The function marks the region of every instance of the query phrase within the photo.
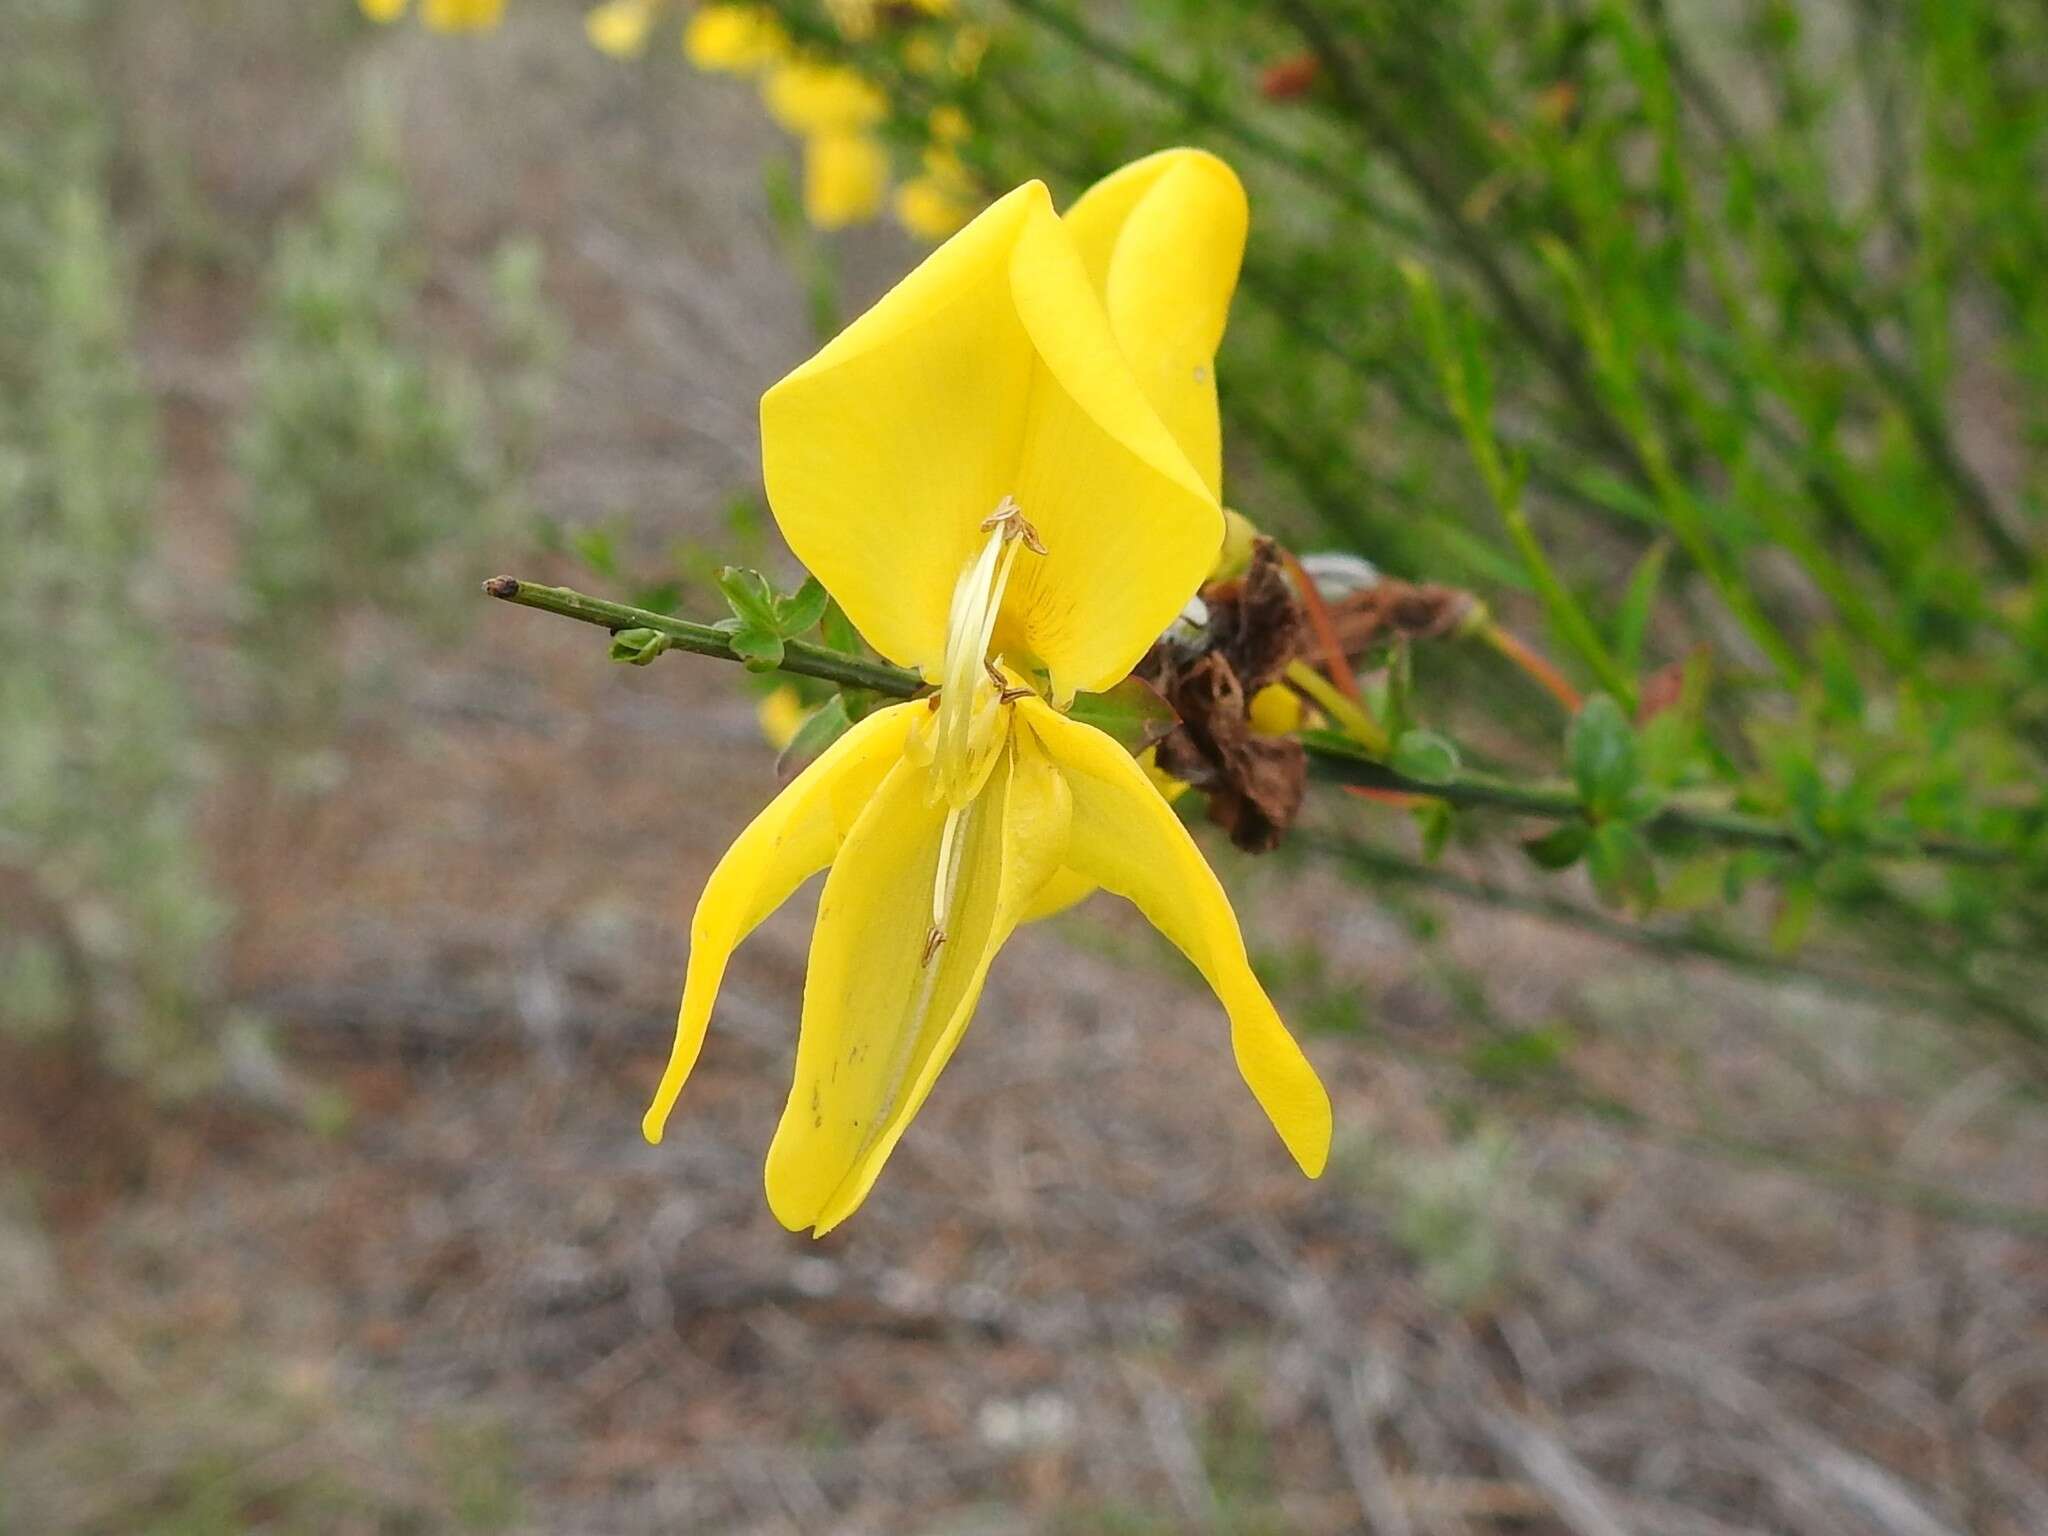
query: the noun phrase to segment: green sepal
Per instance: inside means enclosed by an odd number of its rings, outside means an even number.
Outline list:
[[[653,629],[639,627],[618,631],[612,635],[609,650],[610,659],[638,666],[645,666],[670,649],[671,640],[669,636]]]

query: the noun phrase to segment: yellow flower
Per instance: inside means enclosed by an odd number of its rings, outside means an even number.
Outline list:
[[[783,63],[769,74],[763,86],[763,98],[772,118],[787,131],[797,135],[872,128],[881,123],[887,114],[887,99],[881,90],[848,66],[807,61]]]
[[[963,79],[972,77],[977,71],[989,45],[990,35],[987,28],[979,26],[961,26],[955,32],[948,50],[947,62],[952,72]]]
[[[371,20],[378,23],[389,23],[402,16],[410,0],[359,0],[360,9]]]
[[[485,30],[495,27],[501,19],[504,0],[421,0],[421,20],[429,29],[446,32],[456,32]]]
[[[821,230],[838,229],[873,218],[880,209],[888,181],[889,163],[885,147],[871,134],[849,130],[829,130],[811,134],[804,142],[804,210],[808,223]]]
[[[841,37],[850,42],[863,42],[875,35],[877,0],[825,0],[827,12]]]
[[[710,4],[697,7],[692,13],[684,31],[682,47],[689,62],[700,70],[750,76],[788,59],[792,45],[775,12],[757,4]]]
[[[757,722],[765,740],[778,753],[787,749],[803,725],[806,713],[800,695],[794,686],[783,684],[761,698],[757,707]]]
[[[971,135],[971,123],[963,109],[953,103],[944,103],[932,109],[927,120],[928,131],[936,145],[953,146],[965,141]]]
[[[895,209],[899,222],[912,234],[934,242],[953,234],[973,216],[978,201],[972,177],[952,150],[936,143],[925,151],[923,173],[904,184],[896,194]]]
[[[975,211],[973,203],[940,178],[927,174],[910,179],[897,189],[894,201],[894,209],[898,220],[908,232],[922,239],[934,241],[941,240],[963,226]]]
[[[731,949],[810,875],[829,865],[809,960],[794,1083],[766,1164],[767,1199],[786,1227],[827,1232],[858,1207],[967,1028],[991,961],[1041,889],[1063,871],[1131,899],[1194,963],[1225,1005],[1238,1067],[1299,1165],[1313,1177],[1327,1161],[1329,1098],[1252,973],[1228,899],[1187,832],[1136,761],[1110,737],[1061,713],[1077,692],[1115,684],[1179,612],[1214,559],[1223,534],[1220,507],[1126,361],[1141,315],[1112,330],[1075,232],[1057,218],[1043,185],[1032,182],[996,202],[761,401],[763,464],[769,502],[785,538],[875,650],[937,684],[937,694],[870,713],[779,794],[718,863],[696,910],[675,1049],[643,1128],[656,1140],[697,1056]],[[1219,313],[1227,297],[1200,287],[1236,270],[1232,259],[1164,261],[1153,276],[1176,291],[1141,314]],[[1155,204],[1151,213],[1189,241],[1241,243],[1242,229],[1199,221],[1217,203],[1197,186],[1191,215]]]
[[[617,57],[632,58],[642,53],[664,0],[608,0],[586,14],[585,25],[589,41],[599,50]]]

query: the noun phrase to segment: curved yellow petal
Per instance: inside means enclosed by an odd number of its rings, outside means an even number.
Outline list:
[[[728,958],[740,942],[808,877],[829,863],[879,785],[902,758],[905,737],[924,704],[908,703],[881,709],[859,721],[781,791],[736,840],[712,872],[693,917],[686,979],[671,1057],[642,1126],[647,1141],[659,1143],[668,1116],[699,1054]]]
[[[1105,303],[1112,327],[1149,399],[1211,492],[1220,496],[1222,463],[1214,364],[1242,261],[1249,218],[1244,189],[1228,164],[1204,151],[1176,147],[1132,163],[1091,187],[1064,216],[1095,288]]]
[[[1222,539],[1222,512],[1141,392],[1043,186],[1029,182],[986,209],[807,363],[762,398],[763,470],[770,503],[789,545],[828,588],[866,639],[888,658],[938,678],[955,580],[987,539],[980,524],[1012,495],[1049,552],[1017,560],[995,631],[995,649],[1015,662],[1043,664],[1059,697],[1119,680],[1179,611],[1213,561]]]
[[[888,152],[879,140],[864,131],[834,130],[811,134],[804,146],[804,206],[807,222],[821,230],[840,229],[875,217],[882,205],[889,174]]]
[[[1026,904],[1020,918],[1022,922],[1038,921],[1066,911],[1091,895],[1099,888],[1095,881],[1069,868],[1061,868],[1055,872]]]
[[[1061,868],[1027,904],[1021,921],[1030,922],[1054,916],[1076,905],[1100,888],[1095,881],[1070,868]],[[1147,780],[1170,806],[1189,790],[1190,785],[1167,774],[1157,766],[1155,747],[1146,747],[1135,759]]]
[[[1038,736],[1072,794],[1071,829],[1065,856],[1066,867],[1131,900],[1199,969],[1227,1010],[1237,1066],[1300,1168],[1311,1177],[1319,1176],[1327,1160],[1333,1118],[1327,1093],[1253,974],[1229,900],[1195,843],[1135,761],[1109,735],[1064,717],[1034,700],[1020,704],[1019,724]]]
[[[1077,691],[1107,688],[1124,677],[1184,606],[1214,562],[1224,534],[1221,509],[1149,404],[1107,326],[1073,241],[1047,205],[1021,231],[1011,273],[1017,310],[1041,363],[1012,492],[1050,552],[1043,558],[1020,562],[1005,599],[995,645],[1039,659],[1050,672],[1054,695],[1062,704]]]
[[[925,769],[906,762],[885,781],[851,831],[824,888],[810,957],[794,1083],[766,1165],[767,1198],[778,1219],[793,1230],[811,1226],[820,1236],[856,1209],[966,1030],[994,954],[1014,929],[1027,898],[1057,866],[1066,842],[1068,796],[1063,782],[1030,737],[1014,737],[986,788],[961,814],[954,830],[952,899],[945,905],[944,942],[929,948],[947,810],[927,804]]]

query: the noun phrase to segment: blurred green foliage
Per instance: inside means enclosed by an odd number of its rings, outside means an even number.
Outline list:
[[[222,919],[193,834],[193,805],[200,746],[161,619],[165,589],[153,522],[157,469],[153,417],[130,346],[127,282],[105,204],[106,144],[79,42],[92,8],[75,0],[9,0],[0,59],[0,573],[0,906],[0,1029],[36,1033],[89,1024],[114,1064],[175,1088],[206,1069],[199,999],[207,981],[209,945]]]
[[[560,328],[545,300],[540,254],[528,241],[507,242],[488,264],[488,291],[462,296],[490,315],[488,369],[430,346],[425,337],[428,272],[412,231],[392,106],[374,90],[365,97],[357,155],[328,184],[311,219],[279,233],[267,278],[268,296],[252,351],[255,387],[234,447],[244,495],[240,532],[240,637],[253,686],[250,743],[259,753],[323,742],[383,657],[341,627],[350,616],[376,612],[409,635],[459,623],[452,597],[473,588],[473,557],[523,513],[522,488],[550,391]]]

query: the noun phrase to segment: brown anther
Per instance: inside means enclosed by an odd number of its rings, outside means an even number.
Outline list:
[[[1000,691],[998,700],[999,704],[1009,704],[1033,696],[1033,691],[1025,687],[1007,687]]]
[[[1043,556],[1049,553],[1033,525],[1023,516],[1021,508],[1012,496],[1005,494],[994,512],[979,525],[982,532],[991,532],[1000,528],[1005,542],[1021,539],[1033,553]]]
[[[920,960],[920,968],[929,967],[941,946],[946,942],[947,936],[942,929],[935,926],[928,931]]]

